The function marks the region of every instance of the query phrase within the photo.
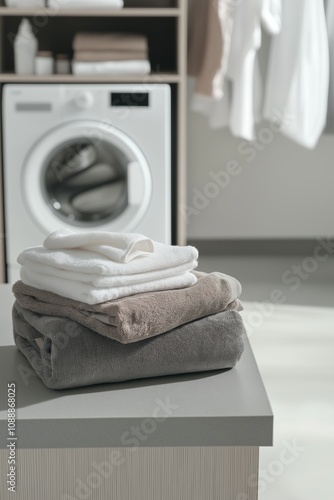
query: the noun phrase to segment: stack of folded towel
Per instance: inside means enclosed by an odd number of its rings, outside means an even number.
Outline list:
[[[74,74],[100,74],[121,75],[126,74],[145,75],[149,74],[151,70],[148,53],[148,45],[146,37],[139,34],[113,33],[98,33],[80,32],[75,35],[73,42],[73,47],[74,53],[72,65],[72,70]]]
[[[198,252],[193,246],[181,247],[159,244],[141,235],[98,232],[75,234],[65,229],[54,233],[45,240],[44,246],[27,249],[17,258],[21,266],[21,281],[14,283],[13,290],[16,300],[13,309],[14,338],[17,346],[26,357],[39,376],[48,387],[58,389],[165,375],[231,368],[237,363],[243,351],[244,326],[239,312],[242,308],[239,299],[242,285],[235,279],[221,273],[206,274],[194,271],[197,264]]]
[[[113,9],[118,9],[123,8],[124,4],[123,0],[47,0],[47,6],[50,8],[59,10],[60,9],[81,9],[90,8],[94,9],[98,8]],[[21,0],[24,2],[25,0]]]

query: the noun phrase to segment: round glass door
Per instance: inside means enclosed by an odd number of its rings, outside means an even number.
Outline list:
[[[96,122],[73,122],[54,130],[37,143],[30,153],[23,171],[23,192],[28,208],[40,226],[48,233],[55,228],[76,226],[82,229],[99,228],[115,231],[132,231],[146,212],[151,194],[151,177],[149,167],[143,154],[136,144],[124,133],[107,125]],[[98,128],[99,134],[92,134]],[[90,134],[86,134],[88,125]]]
[[[82,139],[63,144],[52,153],[45,163],[42,173],[42,188],[46,202],[59,218],[75,225],[95,225],[114,220],[128,207],[127,172],[129,160],[123,152],[108,142],[101,140],[98,144]]]

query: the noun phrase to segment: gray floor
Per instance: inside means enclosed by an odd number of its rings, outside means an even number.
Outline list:
[[[283,292],[284,303],[289,304],[334,307],[334,256],[323,262],[305,261],[307,257],[294,255],[290,256],[216,256],[200,255],[198,270],[208,272],[219,271],[236,277],[242,284],[243,288],[242,299],[246,301],[268,302],[272,300],[271,294],[274,289],[279,289]],[[302,277],[297,276],[300,271]],[[288,282],[284,282],[284,277]]]
[[[259,500],[334,500],[334,479],[333,474],[334,450],[334,258],[319,263],[309,262],[315,269],[308,273],[302,273],[303,278],[295,279],[293,285],[282,280],[284,273],[288,272],[288,280],[298,268],[293,266],[305,266],[305,257],[291,256],[256,256],[221,257],[200,255],[200,269],[207,272],[220,271],[237,277],[243,285],[242,297],[244,305],[243,317],[253,349],[274,413],[274,446],[260,449]],[[280,289],[285,299],[283,304],[270,304],[273,289]]]

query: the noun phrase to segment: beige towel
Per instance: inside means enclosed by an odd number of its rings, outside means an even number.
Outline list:
[[[114,50],[106,51],[108,50],[100,51],[97,50],[93,51],[76,51],[73,57],[74,61],[90,62],[107,61],[116,61],[139,60],[148,60],[148,55],[147,51],[135,51],[131,50],[127,51],[120,51]]]
[[[238,298],[241,292],[241,285],[235,278],[219,273],[207,273],[194,272],[197,278],[197,283],[189,288],[156,292],[143,293],[94,305],[90,305],[62,297],[53,293],[28,286],[19,281],[14,284],[13,291],[18,302],[21,306],[41,315],[47,315],[67,318],[75,321],[102,335],[124,343],[132,343],[152,337],[173,329],[183,324],[226,310],[233,309],[238,311],[242,309]]]
[[[148,51],[148,46],[146,36],[138,34],[116,33],[102,33],[80,32],[75,35],[73,42],[73,47],[74,51],[84,51],[107,50],[128,51],[143,52]]]

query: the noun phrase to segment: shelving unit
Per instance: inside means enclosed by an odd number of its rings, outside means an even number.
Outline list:
[[[112,81],[109,75],[92,76],[68,75],[46,75],[42,76],[38,75],[17,75],[13,73],[0,73],[0,83],[6,83],[10,82],[21,83],[27,82],[28,83],[92,83],[97,82],[101,83],[120,82],[126,83],[130,82],[151,83],[180,83],[180,77],[178,74],[168,73],[154,73],[143,77],[139,77],[135,75],[113,76]]]
[[[141,0],[141,6],[138,8],[139,0],[125,0],[124,9],[72,9],[56,10],[48,8],[9,8],[4,5],[4,1],[0,0],[0,85],[7,83],[111,83],[115,82],[158,83],[169,83],[172,89],[172,134],[173,148],[172,152],[173,212],[173,242],[183,245],[186,241],[185,224],[182,218],[177,215],[179,205],[185,204],[186,170],[186,58],[187,36],[187,0]],[[148,37],[152,74],[143,77],[136,75],[117,76],[103,75],[89,75],[85,76],[69,75],[52,75],[48,76],[30,75],[15,75],[13,49],[10,39],[13,40],[22,17],[27,17],[35,28],[40,50],[50,50],[70,53],[74,33],[79,30],[86,31],[119,31],[144,33]],[[0,282],[3,281],[4,253],[0,251]],[[58,37],[60,26],[62,36]],[[4,229],[0,227],[1,235]]]
[[[132,7],[117,10],[115,9],[70,9],[56,10],[48,8],[39,8],[35,9],[31,8],[17,8],[1,7],[0,5],[0,16],[16,16],[20,17],[25,16],[34,16],[34,15],[54,17],[99,17],[103,16],[118,17],[176,17],[181,15],[183,9],[177,8],[150,8],[146,7],[138,8],[130,8]]]

